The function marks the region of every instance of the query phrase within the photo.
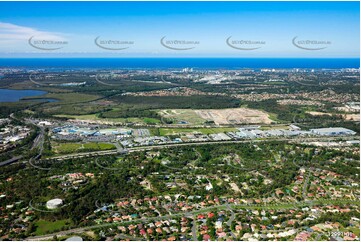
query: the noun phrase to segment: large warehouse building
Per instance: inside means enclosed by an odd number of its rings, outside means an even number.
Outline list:
[[[352,130],[340,127],[335,127],[333,128],[327,128],[311,129],[310,131],[315,134],[323,136],[329,136],[346,135],[354,135],[357,133],[353,131]]]

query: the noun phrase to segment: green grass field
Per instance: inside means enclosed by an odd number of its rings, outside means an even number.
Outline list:
[[[54,152],[60,154],[68,154],[77,152],[81,152],[105,150],[109,150],[117,148],[112,144],[104,143],[97,143],[93,142],[91,143],[83,143],[85,144],[79,143],[58,143],[54,145],[52,145]]]
[[[160,122],[160,120],[153,118],[144,118],[143,121],[144,123],[149,124],[159,124]]]
[[[69,222],[68,220],[58,220],[53,222],[51,221],[40,220],[35,223],[36,228],[35,233],[37,236],[40,235],[51,233],[55,231],[60,230],[66,225],[70,223]]]

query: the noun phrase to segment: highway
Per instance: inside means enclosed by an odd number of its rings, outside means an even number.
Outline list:
[[[124,154],[133,152],[164,148],[168,148],[184,146],[194,146],[210,144],[221,144],[244,143],[268,142],[277,141],[294,141],[300,143],[304,142],[327,141],[332,141],[341,139],[345,140],[360,139],[356,136],[350,136],[344,137],[319,137],[297,138],[271,138],[250,140],[241,140],[219,141],[192,142],[182,143],[164,144],[160,145],[144,146],[137,147],[125,149],[120,149],[118,146],[116,150],[99,151],[87,152],[57,156],[49,158],[47,159],[56,160],[63,160],[75,158],[89,157],[96,156]]]
[[[19,156],[17,156],[2,162],[0,162],[0,167],[3,166],[5,166],[18,161],[22,159],[24,157],[21,155]]]

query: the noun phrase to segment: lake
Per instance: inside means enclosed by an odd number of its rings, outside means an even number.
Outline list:
[[[40,96],[45,94],[48,92],[37,90],[22,90],[4,89],[0,89],[0,102],[16,102],[23,98],[30,98],[36,96]],[[31,101],[52,101],[56,99],[39,98],[41,99],[31,99]]]

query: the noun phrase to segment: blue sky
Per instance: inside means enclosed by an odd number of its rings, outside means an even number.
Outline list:
[[[359,57],[360,15],[359,2],[0,2],[0,57],[66,56],[123,57],[236,57]],[[33,42],[34,47],[29,44],[30,37],[32,41],[62,41],[63,44],[46,45]],[[188,41],[188,44],[174,44],[173,40]],[[111,44],[104,44],[104,40],[112,40]],[[165,47],[160,41],[164,37],[163,44],[174,49]],[[114,44],[114,40],[124,44]],[[229,38],[230,47],[225,41]],[[94,44],[97,37],[98,44]],[[122,50],[113,50],[118,47]],[[102,48],[98,45],[110,48]]]

